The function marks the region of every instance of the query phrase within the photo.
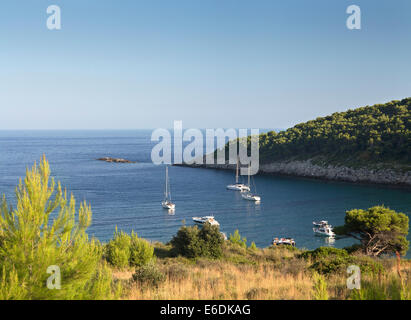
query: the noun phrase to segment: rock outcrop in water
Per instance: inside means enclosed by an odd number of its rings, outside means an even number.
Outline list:
[[[284,161],[274,162],[267,164],[260,164],[259,173],[266,174],[272,174],[285,175],[309,178],[340,181],[368,183],[382,184],[404,186],[411,187],[411,172],[408,170],[398,170],[390,168],[378,168],[378,166],[373,166],[373,168],[359,167],[361,168],[352,168],[344,166],[324,165],[313,164],[311,160],[294,160],[290,161]],[[203,165],[205,164],[194,164],[190,165],[184,164],[184,166],[231,170],[235,170],[235,165],[225,164]]]
[[[128,160],[120,158],[104,157],[103,158],[99,158],[96,160],[103,161],[113,163],[135,163],[135,162]]]

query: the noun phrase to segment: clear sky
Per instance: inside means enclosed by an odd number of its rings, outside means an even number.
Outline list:
[[[117,0],[3,0],[0,4],[0,129],[123,129],[172,127],[174,120],[182,120],[184,127],[214,128],[218,127],[283,128],[321,116],[359,106],[403,98],[411,95],[411,0],[299,0],[276,1],[272,0]],[[49,31],[46,26],[46,7],[54,4],[61,6],[62,30]],[[347,7],[352,4],[360,5],[362,12],[362,30],[346,29]]]

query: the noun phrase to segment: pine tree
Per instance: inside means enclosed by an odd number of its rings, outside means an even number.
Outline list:
[[[16,189],[16,207],[9,206],[4,195],[0,203],[0,279],[2,286],[0,293],[0,299],[80,299],[109,298],[111,294],[111,276],[108,269],[101,264],[102,248],[96,240],[89,240],[86,230],[90,226],[92,213],[90,206],[85,203],[80,204],[77,216],[74,196],[67,197],[67,191],[62,189],[61,185],[50,178],[50,167],[44,155],[38,167],[35,163],[31,170],[26,169],[26,176]],[[56,266],[60,269],[61,288],[50,289],[47,284],[49,280],[59,275],[47,273],[50,266]],[[57,287],[58,279],[54,279],[51,284]],[[54,271],[57,267],[51,267]]]

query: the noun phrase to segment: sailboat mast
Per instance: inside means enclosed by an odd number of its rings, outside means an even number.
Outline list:
[[[166,179],[165,194],[165,198],[167,201],[168,197],[168,166],[166,166]]]
[[[250,187],[250,164],[248,167],[248,187]]]
[[[239,176],[239,159],[237,156],[236,171],[236,184],[238,184]]]

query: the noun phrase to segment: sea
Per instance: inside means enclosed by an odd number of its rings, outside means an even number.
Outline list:
[[[174,166],[168,167],[172,199],[176,206],[175,212],[169,212],[160,206],[164,196],[165,176],[165,166],[153,164],[151,157],[152,147],[159,142],[151,141],[152,130],[104,130],[50,131],[34,130],[30,131],[0,131],[0,194],[4,194],[11,204],[15,204],[15,190],[20,178],[24,177],[27,170],[45,154],[51,166],[52,176],[74,195],[78,204],[84,200],[92,206],[92,223],[88,230],[88,235],[107,243],[112,237],[116,227],[127,232],[135,231],[140,236],[152,241],[169,242],[182,225],[193,225],[192,216],[214,215],[219,222],[221,231],[229,235],[238,229],[241,235],[247,238],[249,245],[252,241],[259,247],[268,247],[274,237],[293,237],[298,247],[312,249],[322,246],[345,247],[354,243],[351,238],[330,239],[314,235],[312,221],[327,220],[334,226],[343,225],[346,211],[355,208],[365,209],[377,205],[383,205],[411,216],[411,190],[385,186],[326,181],[270,175],[258,175],[253,178],[256,190],[263,200],[259,203],[244,200],[238,192],[226,190],[227,185],[235,182],[235,174],[231,171]],[[102,162],[95,159],[106,156],[126,159],[137,162],[128,164]]]

